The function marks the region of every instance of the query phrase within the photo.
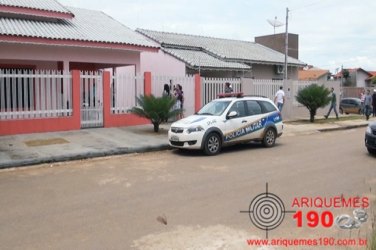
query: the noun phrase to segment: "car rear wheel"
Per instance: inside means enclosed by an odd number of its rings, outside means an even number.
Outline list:
[[[368,152],[373,155],[376,155],[376,150],[371,148],[367,148]]]
[[[276,133],[275,129],[271,128],[268,128],[265,133],[263,139],[263,145],[266,147],[270,147],[274,146],[276,139]]]
[[[205,154],[210,155],[215,155],[219,153],[221,149],[221,140],[219,135],[215,133],[211,133],[206,137],[204,145],[204,150]]]

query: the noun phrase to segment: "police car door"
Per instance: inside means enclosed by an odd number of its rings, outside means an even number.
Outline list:
[[[246,114],[245,102],[241,100],[240,100],[233,103],[226,115],[225,129],[224,134],[224,142],[229,143],[237,141],[248,140],[249,134],[246,133],[245,128],[246,125],[248,121]],[[233,113],[234,110],[236,112],[236,116],[232,117],[229,117],[230,113]]]
[[[246,110],[248,118],[248,121],[246,129],[249,134],[249,138],[253,139],[260,138],[263,136],[263,129],[267,115],[268,114],[263,114],[261,105],[260,105],[258,101],[254,100],[247,100],[246,103]]]

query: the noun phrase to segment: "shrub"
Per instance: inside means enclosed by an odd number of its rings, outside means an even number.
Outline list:
[[[298,91],[297,96],[295,97],[298,102],[303,105],[309,110],[310,116],[310,122],[314,122],[315,115],[318,108],[322,108],[326,106],[331,101],[331,97],[329,96],[330,92],[327,88],[322,85],[320,86],[316,84],[312,84]]]
[[[134,107],[128,111],[134,114],[148,119],[150,120],[154,127],[154,132],[159,132],[159,125],[164,122],[170,118],[176,116],[183,111],[180,109],[174,109],[175,102],[176,102],[174,98],[169,96],[156,97],[152,95],[145,96],[141,95],[137,99],[139,106]]]

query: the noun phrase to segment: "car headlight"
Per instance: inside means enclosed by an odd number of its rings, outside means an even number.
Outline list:
[[[201,126],[193,126],[195,127],[191,127],[187,129],[187,133],[189,134],[195,132],[203,131],[205,129]]]
[[[370,126],[367,126],[366,133],[371,134],[372,134],[372,131]]]

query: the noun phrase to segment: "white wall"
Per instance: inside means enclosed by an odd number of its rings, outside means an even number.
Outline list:
[[[185,63],[164,52],[160,49],[158,53],[146,52],[141,53],[141,73],[148,72],[152,72],[153,75],[157,75],[180,76],[185,76],[186,74],[185,67]]]
[[[244,77],[251,77],[255,79],[273,79],[277,80],[278,79],[282,80],[284,78],[284,74],[276,74],[275,65],[256,64],[252,64],[252,72],[251,76],[247,75]],[[288,70],[288,79],[297,80],[298,78],[298,68],[296,67],[290,67],[289,65]]]
[[[43,45],[17,44],[0,43],[0,55],[1,63],[3,63],[7,60],[17,60],[23,64],[29,65],[33,63],[40,69],[57,67],[56,61],[63,61],[66,66],[70,62],[94,63],[101,64],[132,65],[136,65],[136,71],[140,71],[140,52],[136,51],[132,51],[115,49],[102,49],[96,48],[57,46],[51,45],[47,46]],[[46,64],[41,61],[50,62]]]
[[[276,92],[279,88],[282,85],[286,95],[286,102],[283,107],[282,114],[283,118],[288,120],[291,119],[291,120],[309,117],[309,113],[308,109],[300,104],[299,105],[295,99],[295,96],[300,88],[308,85],[313,83],[317,83],[316,81],[309,82],[299,81],[295,81],[289,80],[285,82],[281,81],[262,80],[242,78],[242,89],[245,95],[262,95],[267,97],[273,100]],[[338,107],[340,98],[340,85],[338,81],[327,81],[325,82],[320,82],[319,85],[323,85],[330,89],[333,87],[337,97],[337,111],[339,111]],[[326,114],[329,109],[330,105],[323,108],[319,108],[317,111],[317,117],[322,117]],[[259,87],[255,87],[254,83],[258,83]],[[334,116],[334,111],[332,111],[331,116]]]
[[[362,71],[358,71],[356,74],[356,87],[366,87],[366,83],[365,81],[369,76]]]

